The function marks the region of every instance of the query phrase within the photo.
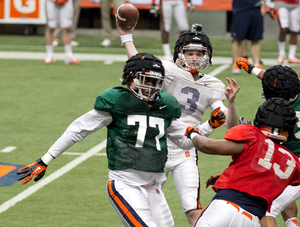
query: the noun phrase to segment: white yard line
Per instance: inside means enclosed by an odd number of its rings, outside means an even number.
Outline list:
[[[39,181],[32,186],[23,191],[11,199],[5,202],[1,205],[0,206],[0,214],[5,211],[14,206],[16,203],[21,201],[28,197],[46,185],[50,183],[56,179],[60,177],[74,168],[89,158],[93,156],[104,148],[106,147],[106,140],[105,140],[101,142],[101,143],[87,151],[87,152],[78,157],[53,173],[47,177],[44,178]]]
[[[74,53],[74,54],[76,58],[77,59],[81,61],[104,61],[106,65],[107,64],[111,64],[114,62],[125,62],[128,58],[126,54],[111,54],[79,53]],[[46,56],[46,52],[32,52],[12,51],[0,51],[0,59],[16,59],[39,60],[44,60]],[[231,65],[233,61],[232,62],[232,57],[222,57],[214,56],[216,57],[212,57],[212,61],[213,65],[218,64],[227,64]],[[270,65],[274,65],[278,64],[277,62],[277,58],[268,59],[264,58],[263,57],[264,66]],[[54,52],[54,59],[57,60],[63,60],[65,59],[65,55],[64,53],[60,53]],[[155,55],[163,61],[164,57],[165,56]],[[249,59],[250,63],[253,62],[251,58]]]
[[[84,153],[76,152],[64,152],[63,155],[70,155],[79,156],[83,154]],[[95,156],[106,156],[106,153],[96,153]]]
[[[5,148],[0,151],[3,152],[8,153],[16,149],[18,147],[13,146],[9,146]]]
[[[214,77],[221,73],[229,67],[232,66],[228,64],[224,64],[220,66],[211,72],[207,74]]]

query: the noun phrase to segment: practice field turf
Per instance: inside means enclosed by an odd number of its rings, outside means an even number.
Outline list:
[[[0,123],[1,129],[0,136],[0,169],[4,162],[19,165],[27,165],[40,158],[64,131],[73,120],[92,109],[97,96],[108,87],[120,85],[124,62],[84,61],[78,66],[66,65],[60,60],[51,65],[44,65],[43,60],[4,59],[3,52],[9,51],[44,52],[44,38],[39,36],[26,37],[20,36],[0,36],[0,63],[1,67],[0,78]],[[119,227],[123,226],[115,211],[109,202],[106,193],[106,186],[108,170],[105,149],[98,151],[101,147],[95,147],[106,139],[106,129],[104,128],[89,136],[83,141],[75,145],[49,165],[45,177],[38,182],[32,181],[24,186],[19,182],[9,186],[0,187],[0,227],[23,227],[32,226],[55,227],[82,226]],[[253,121],[257,108],[264,101],[261,97],[261,82],[253,76],[242,71],[239,75],[231,75],[231,65],[215,64],[204,71],[207,75],[212,72],[227,85],[226,77],[234,78],[241,87],[236,100],[239,113],[244,119]],[[210,176],[223,171],[228,166],[231,157],[211,156],[199,153],[199,166],[202,186],[201,195],[201,203],[204,208],[215,194],[211,188],[205,189],[205,182]],[[108,54],[125,55],[125,51],[117,37],[113,42],[113,48],[100,48],[100,37],[84,36],[78,36],[80,46],[72,49],[75,55],[79,53],[96,54]],[[175,220],[175,226],[188,226],[171,175],[169,175],[168,181],[163,189]],[[160,39],[135,37],[137,49],[141,52],[148,52],[157,55],[162,55]],[[211,39],[214,49],[213,56],[231,57],[231,41]],[[262,50],[262,59],[277,59],[277,45],[275,41],[263,41]],[[223,126],[212,133],[211,138],[222,138],[226,130]],[[6,147],[17,147],[10,152],[1,152]],[[282,218],[278,216],[277,221],[278,226],[284,226]],[[63,46],[56,47],[54,52],[63,52]],[[300,67],[291,66],[295,71],[299,73]],[[204,120],[208,118],[210,110],[205,113]],[[218,74],[216,69],[223,69]]]

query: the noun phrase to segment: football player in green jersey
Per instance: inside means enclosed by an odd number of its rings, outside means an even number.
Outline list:
[[[250,74],[256,75],[262,82],[263,92],[266,99],[269,99],[273,97],[280,97],[290,102],[294,108],[298,120],[295,126],[293,134],[290,134],[287,140],[284,144],[291,152],[300,157],[300,124],[299,120],[300,114],[300,98],[299,94],[300,90],[299,85],[299,78],[296,72],[287,66],[277,65],[271,67],[265,71],[257,68],[250,64],[247,59],[239,57],[235,60],[238,67],[243,69]],[[266,223],[262,223],[263,227],[267,222],[271,226],[276,226],[275,221],[277,215],[281,213],[287,227],[294,227],[298,226],[297,215],[297,206],[295,202],[300,196],[300,186],[288,186],[278,198],[273,201],[270,213],[267,211],[266,218]]]
[[[181,114],[180,105],[172,95],[161,91],[164,79],[164,67],[158,58],[150,54],[140,53],[127,60],[125,65],[122,84],[128,87],[112,87],[102,92],[97,98],[93,109],[72,122],[58,140],[53,144],[45,155],[33,163],[20,169],[18,173],[23,184],[29,182],[32,178],[36,181],[43,177],[49,163],[77,142],[81,141],[90,134],[106,126],[107,130],[107,153],[109,172],[109,179],[107,185],[107,192],[110,200],[125,226],[133,226],[170,227],[174,225],[172,215],[161,188],[161,183],[165,181],[164,167],[167,157],[167,147],[166,136],[168,130],[172,130],[172,135],[167,135],[171,138],[174,134],[174,142],[181,146],[186,146],[189,150],[193,145],[184,135],[184,131],[180,130],[176,135],[176,128],[181,129],[185,127],[175,125],[181,124],[178,119]]]

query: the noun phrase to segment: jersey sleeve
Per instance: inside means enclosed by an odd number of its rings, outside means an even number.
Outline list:
[[[166,91],[173,79],[174,75],[172,71],[172,70],[174,66],[171,64],[175,64],[169,61],[163,60],[162,62],[165,69],[165,76],[163,86],[163,90]]]
[[[224,105],[223,101],[224,103],[224,100],[218,100],[212,103],[210,108],[211,108],[212,111],[219,107],[220,107],[221,111],[227,110],[228,108]]]
[[[112,118],[109,113],[93,110],[92,110],[73,121],[61,136],[49,149],[48,151],[51,155],[51,156],[55,158],[71,147],[75,143],[83,140],[90,134],[110,124],[112,120]]]
[[[221,81],[215,78],[212,79],[208,80],[208,82],[209,82],[213,85],[214,89],[212,89],[212,93],[211,97],[212,97],[210,101],[211,101],[210,106],[211,110],[213,110],[220,106],[222,111],[228,108],[223,104],[220,104],[227,100],[226,96],[225,95],[225,88],[226,90],[225,84]]]
[[[124,88],[120,87],[112,87],[114,88],[110,88],[104,91],[97,97],[94,105],[94,109],[100,111],[102,111],[110,113],[112,112],[118,99],[119,99],[121,93],[119,92]]]
[[[224,139],[226,139],[238,142],[248,142],[255,138],[254,126],[253,126],[246,124],[241,124],[243,125],[238,125],[234,127],[233,127],[227,131],[224,137]]]
[[[185,150],[189,150],[194,147],[192,141],[185,136],[185,131],[187,127],[187,126],[185,123],[178,119],[174,119],[171,124],[169,128],[168,126],[167,133],[168,134],[167,136],[171,141],[179,147]]]

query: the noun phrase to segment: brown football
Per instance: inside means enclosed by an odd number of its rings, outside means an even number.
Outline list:
[[[121,5],[120,5],[118,9],[117,8],[116,16],[118,19],[118,25],[123,29],[131,29],[135,25],[139,18],[139,12],[138,10],[133,4],[129,3],[125,3]]]

